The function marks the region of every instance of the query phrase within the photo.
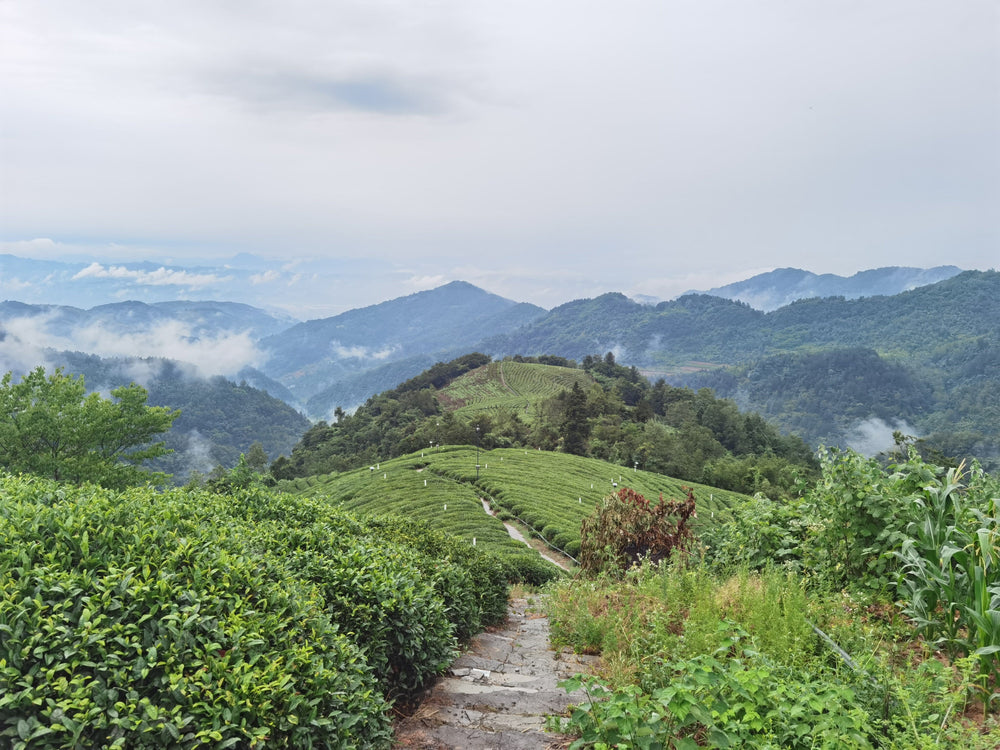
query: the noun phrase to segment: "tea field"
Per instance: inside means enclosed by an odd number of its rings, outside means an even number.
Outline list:
[[[385,513],[431,521],[441,530],[461,537],[470,543],[474,536],[478,545],[497,546],[498,551],[510,550],[509,539],[499,518],[515,517],[558,549],[574,555],[579,551],[580,522],[593,512],[598,501],[624,485],[655,501],[662,493],[665,498],[683,498],[690,486],[696,498],[699,525],[724,521],[732,504],[746,499],[743,495],[702,485],[687,483],[655,473],[628,469],[604,461],[560,453],[512,448],[478,451],[472,446],[451,446],[418,452],[364,469],[279,483],[279,490],[330,500],[349,510],[371,514]],[[485,498],[499,515],[493,518],[484,512],[479,498]]]
[[[533,404],[557,396],[577,383],[584,388],[594,380],[584,371],[564,367],[506,360],[491,362],[456,379],[440,391],[438,398],[449,411],[455,411],[462,416],[474,417],[478,413],[496,413],[502,410],[518,415],[522,420],[530,425],[534,416]]]

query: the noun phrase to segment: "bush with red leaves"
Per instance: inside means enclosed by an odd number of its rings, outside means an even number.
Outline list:
[[[685,499],[665,501],[661,495],[658,503],[654,506],[642,495],[629,488],[623,488],[601,500],[594,515],[584,520],[581,527],[581,543],[580,566],[586,573],[622,572],[648,558],[654,563],[670,559],[675,552],[687,550],[693,538],[689,520],[695,516],[695,498],[689,488]]]

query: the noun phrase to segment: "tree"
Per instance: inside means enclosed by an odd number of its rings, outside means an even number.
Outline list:
[[[565,452],[577,455],[587,455],[587,441],[590,431],[587,408],[587,397],[578,382],[574,382],[571,390],[567,392],[564,416],[561,433]]]
[[[269,459],[265,451],[261,442],[256,441],[250,446],[246,456],[246,462],[252,471],[259,474],[264,473],[267,469]]]
[[[180,412],[169,408],[147,406],[147,391],[134,383],[111,390],[109,400],[96,393],[87,394],[83,377],[64,374],[61,367],[47,377],[43,367],[38,367],[14,384],[12,372],[6,373],[0,383],[0,466],[11,472],[32,473],[56,480],[76,483],[93,482],[113,489],[165,480],[167,475],[150,473],[140,468],[141,463],[170,452],[162,442],[151,443],[153,437],[169,430]]]

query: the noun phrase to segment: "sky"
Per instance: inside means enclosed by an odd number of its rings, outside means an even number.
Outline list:
[[[287,0],[283,1],[0,0],[0,254],[111,265],[144,259],[156,266],[259,265],[255,285],[266,284],[298,318],[333,314],[461,279],[508,298],[548,307],[611,291],[668,299],[691,289],[709,289],[782,266],[843,275],[881,266],[996,268],[1000,259],[1000,4],[994,0],[507,0]],[[16,289],[0,289],[0,298],[17,298]]]

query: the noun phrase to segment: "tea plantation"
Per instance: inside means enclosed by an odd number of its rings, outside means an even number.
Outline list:
[[[118,492],[87,486],[75,488],[35,478],[0,476],[0,746],[14,748],[389,747],[391,703],[415,691],[451,661],[460,640],[505,617],[508,581],[503,568],[471,545],[446,536],[414,520],[363,522],[318,500],[250,490],[227,496],[200,491],[135,489]]]
[[[367,513],[389,513],[431,521],[437,528],[487,548],[505,558],[513,550],[523,554],[524,546],[511,542],[498,518],[516,518],[556,547],[574,556],[579,550],[581,520],[593,513],[596,503],[620,486],[627,486],[648,497],[684,498],[687,486],[694,490],[699,514],[698,525],[724,521],[730,505],[747,499],[738,493],[680,481],[657,473],[627,469],[601,460],[552,452],[511,448],[477,451],[475,447],[452,446],[423,451],[382,463],[378,467],[283,482],[278,488],[310,497],[327,499],[351,510]],[[484,514],[480,498],[485,498],[498,514],[497,519]]]

